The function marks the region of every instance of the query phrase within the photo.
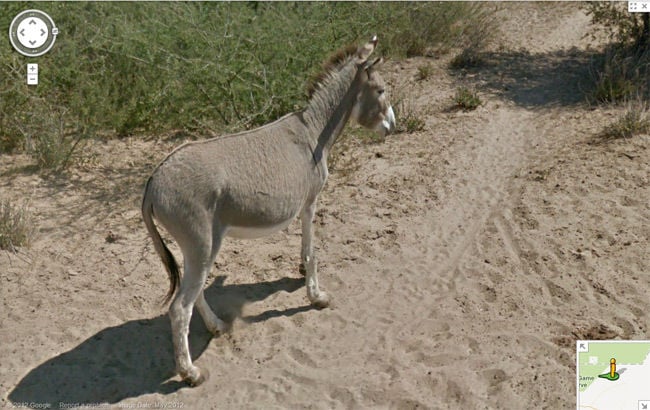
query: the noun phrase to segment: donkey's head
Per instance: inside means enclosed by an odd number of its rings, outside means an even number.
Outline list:
[[[376,69],[383,61],[381,57],[373,61],[367,60],[377,46],[377,36],[374,36],[370,41],[358,49],[355,59],[357,67],[356,81],[359,81],[360,85],[359,91],[351,116],[352,120],[367,128],[375,130],[383,136],[394,131],[396,125],[394,113],[391,106],[388,101],[385,90],[385,84],[381,76]]]

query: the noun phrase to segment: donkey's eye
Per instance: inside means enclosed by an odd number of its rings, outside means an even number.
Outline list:
[[[379,95],[383,94],[385,91],[385,89],[378,89],[377,91]]]

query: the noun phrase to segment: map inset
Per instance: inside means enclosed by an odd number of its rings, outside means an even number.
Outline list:
[[[593,410],[626,409],[650,410],[650,341],[577,341],[577,408]]]

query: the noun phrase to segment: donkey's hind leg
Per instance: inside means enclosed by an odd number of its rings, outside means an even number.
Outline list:
[[[215,335],[223,332],[228,329],[228,325],[217,316],[212,310],[206,301],[204,295],[204,290],[202,289],[199,294],[196,301],[196,306],[208,330]],[[220,248],[223,237],[223,229],[215,227],[214,231],[217,233],[213,237],[211,254],[210,259],[210,267],[214,262]]]
[[[196,302],[196,306],[207,328],[213,335],[217,335],[224,332],[228,329],[228,325],[215,314],[207,303],[204,296],[204,292],[202,290],[198,296]]]
[[[189,326],[194,305],[203,288],[208,273],[211,267],[210,251],[202,251],[203,247],[197,244],[195,249],[183,249],[184,259],[184,274],[181,281],[179,290],[172,303],[169,310],[177,371],[186,382],[192,386],[196,386],[208,379],[208,372],[193,365],[188,344]]]

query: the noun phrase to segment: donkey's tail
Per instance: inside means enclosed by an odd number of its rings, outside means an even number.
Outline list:
[[[149,198],[149,185],[151,181],[151,176],[147,182],[143,196],[142,209],[143,218],[148,231],[153,241],[154,247],[161,259],[169,275],[170,285],[169,291],[163,300],[163,304],[167,304],[175,294],[180,282],[180,276],[178,264],[173,255],[163,241],[153,221],[153,205]]]

